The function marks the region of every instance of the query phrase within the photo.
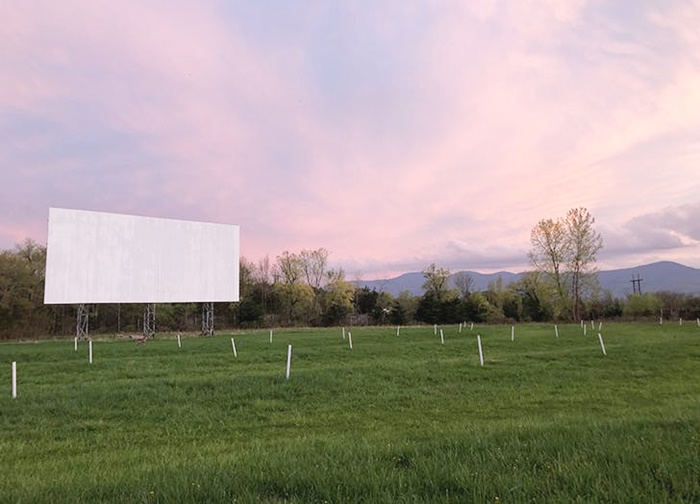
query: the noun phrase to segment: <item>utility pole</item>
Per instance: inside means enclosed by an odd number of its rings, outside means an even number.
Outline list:
[[[639,276],[641,275],[637,274],[637,278],[635,279],[633,274],[633,277],[631,281],[633,285],[633,293],[641,295],[642,294],[641,287],[641,282],[644,280]]]

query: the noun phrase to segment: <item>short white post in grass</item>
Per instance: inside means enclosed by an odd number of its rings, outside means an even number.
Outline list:
[[[591,320],[591,328],[594,329],[595,329],[595,325],[594,320]]]
[[[603,339],[601,333],[598,333],[598,336],[599,340],[603,355],[607,355],[604,344]]]
[[[14,400],[17,396],[17,376],[16,361],[13,361],[12,364],[12,397]]]
[[[470,324],[470,330],[473,330],[474,325],[472,321]]]
[[[437,335],[437,324],[434,324],[434,335]]]
[[[514,341],[514,326],[511,326],[511,341]]]
[[[286,371],[286,379],[288,380],[290,376],[291,363],[292,353],[292,346],[290,343],[288,346],[287,358]]]
[[[599,322],[598,331],[601,331],[602,329],[603,322],[601,321]]]
[[[178,347],[181,348],[182,344],[181,346],[181,336],[179,333],[177,336]]]
[[[233,355],[236,359],[237,357],[237,352],[234,339],[232,336],[231,341]]]
[[[459,331],[457,332],[461,333],[462,331],[462,323],[460,323],[459,326]]]
[[[587,332],[587,325],[584,325],[583,328],[583,335],[586,336]]]
[[[584,323],[582,319],[580,322],[580,324],[582,328],[584,327]]]
[[[681,325],[683,325],[683,319],[681,318],[679,318],[679,325],[683,326]]]
[[[350,331],[348,331],[348,337],[349,347],[352,351],[353,347],[352,340],[352,336]]]
[[[659,320],[659,324],[662,325],[663,323],[663,317],[660,317]]]
[[[270,330],[269,337],[269,342],[271,345],[273,337],[273,332],[274,331]]]
[[[78,336],[74,337],[74,350],[77,351],[78,347],[78,337],[76,337]]]
[[[342,330],[342,339],[345,340],[346,338],[345,331],[345,327],[343,327]]]
[[[700,326],[700,318],[698,318],[696,319],[697,325],[699,328]]]
[[[555,337],[558,338],[559,336],[558,327],[555,323],[554,327],[555,333]]]
[[[397,326],[396,336],[398,337],[400,334],[400,326]]]
[[[440,330],[440,334],[441,344],[444,345],[444,332],[442,328]]]
[[[480,335],[477,335],[478,348],[479,354],[480,364],[483,368],[484,365],[484,362],[482,348],[481,340]]]
[[[92,364],[93,362],[93,351],[92,340],[90,340],[89,343],[89,363]]]

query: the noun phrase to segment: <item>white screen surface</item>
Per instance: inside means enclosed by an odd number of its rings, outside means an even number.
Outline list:
[[[49,212],[45,295],[44,304],[117,303],[216,302],[239,301],[239,226],[136,216],[109,213],[51,208]]]

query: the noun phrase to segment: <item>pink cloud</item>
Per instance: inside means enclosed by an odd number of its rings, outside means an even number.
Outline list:
[[[0,107],[17,109],[52,123],[45,134],[15,135],[12,150],[0,155],[5,165],[21,163],[28,174],[19,182],[38,208],[27,212],[40,217],[48,203],[111,211],[242,224],[242,253],[252,259],[306,248],[327,247],[338,262],[374,269],[434,262],[514,263],[527,250],[530,228],[541,218],[562,216],[572,206],[588,206],[601,223],[613,227],[653,208],[663,208],[671,197],[679,203],[690,202],[698,195],[696,133],[700,132],[700,73],[693,59],[699,45],[692,28],[699,9],[667,7],[648,14],[645,44],[619,39],[619,32],[609,28],[630,20],[588,18],[598,3],[551,0],[534,8],[486,1],[429,6],[376,5],[371,12],[361,7],[309,7],[284,37],[267,34],[263,40],[245,30],[246,14],[225,15],[221,4],[122,3],[119,7],[70,3],[22,6],[7,13],[9,29],[0,35],[0,70],[16,67],[16,79],[0,79]],[[84,154],[89,128],[98,130],[98,153]],[[660,32],[676,34],[674,50],[655,44]],[[118,144],[101,146],[102,137],[124,137]],[[20,158],[19,152],[42,152],[43,158]],[[340,23],[327,14],[333,8],[343,10]],[[334,21],[333,41],[322,35]],[[333,48],[319,55],[318,41]],[[56,134],[69,135],[56,149]],[[642,203],[629,204],[628,192]]]

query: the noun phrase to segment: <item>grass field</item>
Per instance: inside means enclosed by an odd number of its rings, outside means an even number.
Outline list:
[[[510,325],[468,328],[444,327],[444,346],[431,327],[393,328],[352,328],[353,350],[338,329],[276,330],[271,344],[268,331],[222,334],[212,338],[183,338],[181,349],[171,334],[142,345],[110,338],[93,342],[94,362],[90,365],[84,341],[75,352],[72,341],[0,344],[0,502],[598,502],[700,502],[700,328],[695,324],[606,324],[602,331],[608,356],[603,356],[595,327],[584,337],[579,325],[560,325],[557,339],[552,325],[518,325],[512,342]],[[11,361],[17,361],[18,398],[11,398]],[[284,380],[288,343],[293,345],[291,377]],[[485,365],[480,367],[476,334],[481,334]],[[230,339],[234,335],[238,356],[234,359]]]

